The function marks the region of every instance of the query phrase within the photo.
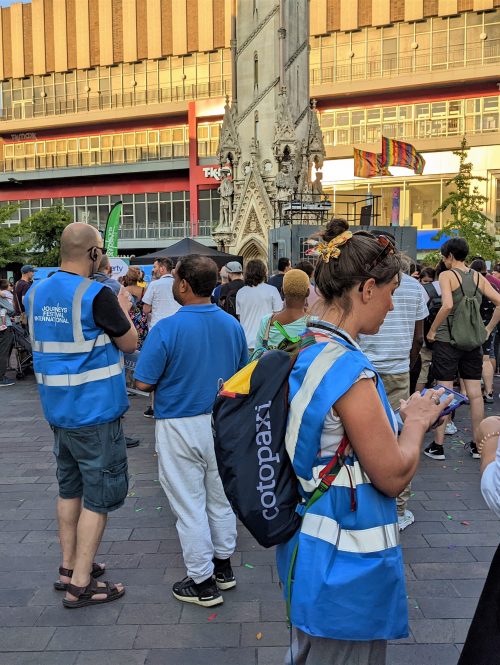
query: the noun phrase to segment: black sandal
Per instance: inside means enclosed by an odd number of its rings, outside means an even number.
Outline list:
[[[104,586],[100,587],[95,579],[91,577],[89,584],[85,587],[79,587],[72,584],[68,584],[67,592],[77,598],[77,600],[70,600],[63,597],[63,606],[69,609],[85,607],[85,606],[101,604],[111,602],[122,597],[125,592],[125,588],[120,590],[109,582],[104,582]],[[103,599],[92,599],[95,594],[103,594],[107,597]]]
[[[91,577],[95,579],[99,577],[105,573],[105,568],[93,561],[91,573]],[[60,591],[66,591],[68,587],[68,583],[57,580],[54,584],[54,589]],[[59,575],[62,575],[71,578],[73,574],[73,570],[64,568],[61,565],[59,568]]]

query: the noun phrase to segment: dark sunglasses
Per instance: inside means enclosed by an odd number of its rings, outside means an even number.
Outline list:
[[[107,248],[103,247],[93,246],[87,250],[90,254],[93,250],[98,249],[102,252],[103,255],[107,253]]]
[[[369,273],[380,263],[384,260],[385,257],[391,254],[394,254],[396,250],[394,244],[386,235],[380,235],[374,238],[379,246],[381,247],[381,251],[380,251],[372,262],[366,266],[366,271]],[[359,287],[359,291],[361,292],[367,279],[364,279],[361,283]]]
[[[387,256],[396,252],[395,247],[393,243],[386,235],[380,235],[375,238],[377,243],[382,249],[372,262],[367,266],[367,271],[370,272]]]

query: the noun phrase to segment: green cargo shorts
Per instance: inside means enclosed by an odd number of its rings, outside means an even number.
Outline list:
[[[126,445],[120,418],[113,422],[74,429],[52,427],[54,434],[54,453],[57,464],[57,478],[59,486],[59,496],[64,499],[83,498],[83,504],[86,509],[99,513],[107,513],[122,507],[128,492],[128,474]]]

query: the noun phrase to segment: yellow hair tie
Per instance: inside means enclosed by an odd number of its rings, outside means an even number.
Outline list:
[[[337,259],[341,253],[339,247],[347,243],[352,238],[353,234],[349,231],[345,231],[332,239],[327,243],[320,243],[315,247],[315,251],[321,255],[324,262],[328,263],[331,258]]]

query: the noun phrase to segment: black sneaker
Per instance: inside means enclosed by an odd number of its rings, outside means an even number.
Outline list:
[[[482,457],[481,456],[477,449],[475,442],[471,441],[469,443],[465,444],[464,449],[467,450],[473,459],[479,459]]]
[[[172,589],[174,597],[180,601],[197,604],[204,607],[212,607],[223,603],[223,599],[213,577],[212,576],[197,585],[190,577],[186,577],[173,585]]]
[[[214,563],[214,573],[217,586],[220,590],[228,590],[234,588],[236,585],[236,581],[229,559],[222,560],[214,557],[213,561]]]
[[[154,418],[154,411],[152,407],[150,405],[143,413],[144,417],[149,418]]]
[[[136,438],[126,437],[125,438],[127,448],[132,448],[136,447],[140,445],[140,440]]]
[[[433,459],[440,460],[445,460],[446,458],[444,454],[444,450],[442,445],[439,445],[433,442],[423,451],[425,455]]]
[[[490,404],[494,403],[494,399],[493,392],[489,393],[485,393],[483,396],[484,403]]]

